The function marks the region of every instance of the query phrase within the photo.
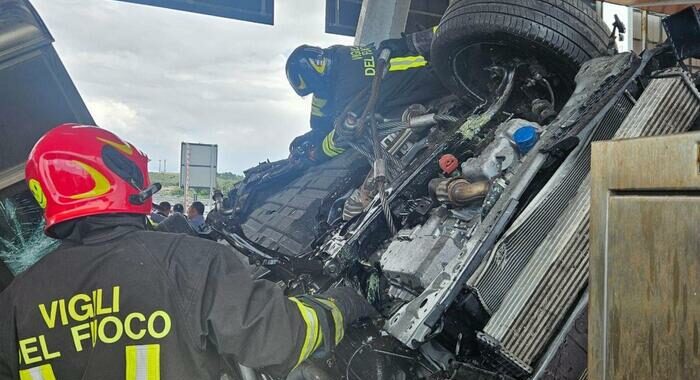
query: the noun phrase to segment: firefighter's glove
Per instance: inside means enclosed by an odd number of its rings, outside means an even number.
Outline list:
[[[321,296],[334,302],[340,310],[343,316],[344,325],[348,326],[354,322],[364,318],[375,318],[379,316],[379,314],[365,298],[360,295],[353,289],[349,287],[339,287],[326,290]]]
[[[390,49],[391,53],[390,57],[395,57],[406,56],[410,51],[407,42],[405,38],[401,37],[401,38],[390,39],[382,41],[379,45],[378,52],[380,52],[386,49]]]
[[[291,143],[289,148],[290,150],[290,154],[289,158],[294,162],[304,161],[313,163],[324,162],[326,159],[321,151],[321,143],[324,137],[323,134],[315,130],[313,130],[303,135],[296,137]]]
[[[356,114],[352,112],[348,112],[343,118],[339,117],[334,124],[333,141],[335,145],[345,148],[347,143],[347,142],[355,140],[361,122]]]

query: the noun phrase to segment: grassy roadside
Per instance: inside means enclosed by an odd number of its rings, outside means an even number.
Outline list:
[[[179,173],[159,173],[151,172],[149,175],[152,182],[159,182],[163,186],[163,190],[167,190],[174,195],[181,195],[183,194],[183,190],[179,188]],[[243,176],[227,172],[217,174],[217,184],[215,188],[220,190],[225,194],[232,189],[234,185],[243,179]],[[202,195],[208,195],[208,190],[201,190]]]
[[[162,201],[167,201],[172,204],[184,202],[184,189],[179,187],[179,173],[163,173],[153,172],[148,174],[152,182],[157,182],[161,183],[162,187],[161,191],[154,196],[154,200],[157,204]],[[232,189],[234,185],[243,179],[243,176],[227,172],[217,174],[217,186],[214,188],[221,190],[225,195]],[[208,203],[209,199],[209,189],[204,189],[196,191],[191,188],[189,198],[191,200],[197,199]]]

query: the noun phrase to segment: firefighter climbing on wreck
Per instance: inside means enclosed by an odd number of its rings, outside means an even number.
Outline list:
[[[382,82],[376,111],[385,117],[398,116],[410,105],[427,102],[449,93],[431,71],[428,62],[433,28],[398,38],[382,41],[377,49],[373,44],[365,46],[348,46],[336,45],[325,49],[302,44],[292,52],[286,63],[286,75],[291,86],[299,96],[313,95],[310,121],[311,131],[294,139],[290,146],[291,158],[305,158],[315,162],[321,162],[341,154],[346,149],[347,132],[340,126],[347,113],[361,114],[368,101],[374,76],[382,74],[376,71],[378,56],[385,48],[391,52],[390,66]]]
[[[44,212],[47,235],[63,241],[59,247],[13,281],[0,298],[0,379],[98,379],[102,380],[219,379],[221,358],[231,358],[244,365],[277,374],[285,374],[311,356],[330,352],[342,338],[345,325],[375,312],[367,302],[350,288],[335,288],[319,296],[286,297],[276,284],[263,280],[252,280],[246,268],[230,248],[207,240],[181,235],[146,231],[146,217],[151,211],[151,195],[160,187],[149,182],[146,156],[133,146],[106,130],[91,126],[62,125],[46,133],[35,145],[26,164],[26,179],[32,193]]]

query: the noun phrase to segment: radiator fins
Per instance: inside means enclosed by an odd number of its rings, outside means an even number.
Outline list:
[[[468,285],[475,290],[484,308],[491,314],[497,311],[506,293],[511,287],[537,247],[554,225],[575,194],[590,169],[590,140],[610,140],[634,105],[629,97],[619,94],[639,66],[633,55],[620,54],[613,57],[595,59],[588,62],[577,76],[577,93],[591,93],[583,101],[580,97],[573,96],[569,103],[577,101],[586,105],[578,109],[580,113],[574,124],[566,111],[562,111],[555,123],[559,125],[562,136],[567,135],[567,131],[578,130],[578,137],[583,141],[568,157],[553,177],[512,225],[469,281]]]
[[[506,294],[541,242],[552,228],[571,200],[576,194],[580,185],[590,170],[590,140],[583,143],[581,148],[573,152],[562,165],[553,178],[532,203],[514,223],[494,249],[495,253],[487,263],[482,275],[469,284],[477,290],[482,303],[491,314],[497,311]],[[591,135],[593,141],[610,139],[633,107],[633,103],[626,96],[621,96],[609,110]]]
[[[504,372],[518,376],[525,376],[531,373],[539,358],[587,284],[588,279],[590,186],[589,187],[590,147],[585,147],[575,160],[584,158],[585,173],[572,200],[569,195],[571,189],[564,185],[572,177],[577,177],[577,164],[569,165],[571,171],[563,176],[554,176],[552,181],[560,181],[556,185],[550,184],[545,188],[552,190],[539,202],[533,202],[520,217],[529,219],[517,222],[500,243],[498,249],[506,245],[511,252],[518,252],[522,256],[504,265],[522,266],[522,270],[498,270],[502,277],[492,275],[489,284],[498,284],[500,280],[508,290],[500,300],[498,293],[484,289],[487,277],[483,276],[476,284],[483,303],[489,302],[492,309],[498,309],[478,337],[485,349],[495,349],[491,356],[498,367],[508,362]],[[700,113],[700,96],[684,72],[668,71],[652,79],[612,139],[620,139],[681,133],[687,131]],[[546,221],[541,215],[555,216],[556,220],[554,227],[546,230],[544,240],[540,231],[535,231],[527,236],[517,235],[527,233],[526,225]],[[560,201],[571,199],[559,217]],[[613,127],[617,119],[605,117]],[[534,250],[529,247],[532,242],[540,242]],[[519,367],[521,373],[513,372],[514,367]],[[513,282],[513,272],[518,276]],[[608,128],[600,125],[599,130]],[[551,205],[549,199],[557,204]]]

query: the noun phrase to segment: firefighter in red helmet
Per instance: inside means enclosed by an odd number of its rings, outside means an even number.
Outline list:
[[[66,124],[51,130],[37,142],[26,163],[26,181],[38,204],[44,209],[47,235],[62,240],[61,245],[15,279],[0,297],[0,379],[99,379],[103,380],[218,379],[221,357],[232,357],[243,365],[279,374],[287,373],[314,353],[329,351],[342,339],[344,325],[373,312],[367,302],[350,288],[336,288],[320,296],[287,298],[275,284],[262,280],[254,281],[231,249],[217,243],[184,235],[145,231],[145,219],[152,209],[150,195],[160,187],[149,182],[146,156],[132,145],[106,130],[97,127]]]

